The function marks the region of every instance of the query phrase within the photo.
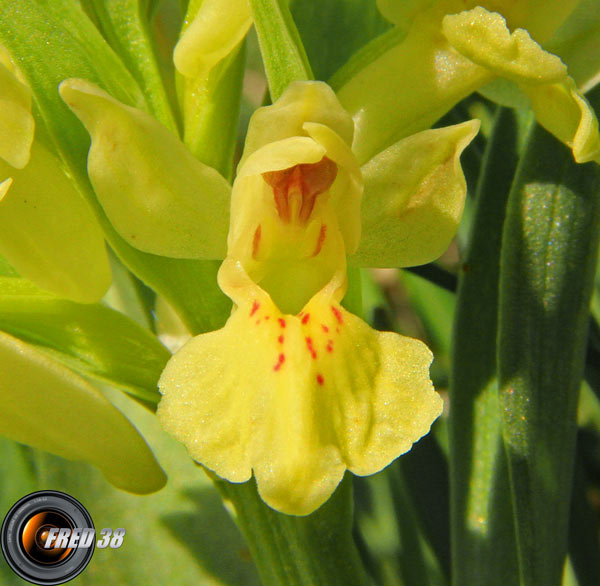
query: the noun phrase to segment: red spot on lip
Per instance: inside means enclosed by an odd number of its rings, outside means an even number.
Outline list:
[[[316,377],[316,379],[319,385],[322,386],[324,383],[324,379],[323,375],[319,374],[317,374]]]
[[[330,332],[329,331],[329,329],[326,325],[322,324],[321,323],[322,330],[326,333]]]
[[[281,334],[278,338],[278,342],[281,344],[283,344],[284,340],[284,336],[282,335]]]
[[[285,361],[285,355],[282,353],[280,353],[278,357],[278,362],[274,365],[273,370],[275,371],[279,371],[282,365]]]
[[[313,359],[317,359],[317,354],[315,348],[314,350],[313,342],[311,337],[307,337],[305,338],[308,350],[310,353]]]
[[[301,319],[302,324],[307,324],[310,318],[310,314],[307,313],[307,314],[303,316],[302,321]]]
[[[253,303],[251,310],[249,315],[252,316],[255,314],[258,309],[259,309],[260,305],[257,300],[254,300]]]
[[[281,318],[278,318],[278,321],[281,328],[285,328],[286,327],[286,323],[285,319]]]
[[[343,317],[341,312],[337,307],[333,306],[331,306],[331,309],[335,317],[339,324],[342,324],[343,322]]]
[[[326,348],[327,352],[333,352],[333,340],[328,340]]]

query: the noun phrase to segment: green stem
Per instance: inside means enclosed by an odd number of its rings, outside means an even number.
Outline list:
[[[234,484],[218,480],[214,481],[223,497],[233,505],[237,522],[247,540],[255,562],[265,586],[364,586],[370,584],[352,537],[352,488],[351,479],[347,476],[330,500],[314,513],[305,517],[288,516],[270,509],[258,496],[255,482]]]
[[[250,0],[255,26],[257,31],[272,101],[277,100],[291,81],[314,79],[300,36],[290,13],[287,0]]]

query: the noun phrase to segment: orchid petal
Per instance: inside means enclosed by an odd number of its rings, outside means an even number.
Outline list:
[[[375,157],[362,167],[365,186],[361,211],[363,236],[357,252],[348,259],[351,264],[372,267],[400,267],[424,264],[436,259],[445,251],[455,234],[462,214],[466,192],[466,185],[460,162],[460,154],[478,132],[480,121],[472,120],[458,125],[425,131],[402,140]]]
[[[508,28],[504,17],[497,13],[490,12],[480,7],[471,10],[445,16],[442,23],[442,27],[444,34],[452,46],[471,61],[492,71],[496,74],[518,82],[539,84],[560,82],[567,76],[567,68],[558,57],[543,50],[524,29],[518,29],[511,33]]]
[[[243,157],[239,164],[240,168],[244,165],[245,159],[258,149],[270,143],[294,136],[305,136],[304,123],[317,123],[327,126],[340,136],[346,143],[351,144],[353,133],[353,122],[351,117],[343,108],[335,94],[328,85],[322,82],[293,82],[273,105],[260,108],[253,114],[246,139]]]
[[[363,163],[398,140],[429,127],[462,99],[481,88],[489,95],[497,94],[498,87],[487,86],[500,76],[523,85],[541,85],[568,82],[567,69],[558,57],[544,50],[538,43],[547,41],[574,9],[577,1],[553,2],[550,8],[539,0],[499,0],[477,1],[441,0],[431,3],[425,2],[394,3],[389,0],[379,0],[385,15],[401,27],[404,20],[412,21],[404,36],[398,35],[381,45],[382,52],[373,56],[367,52],[364,59],[357,58],[333,79],[342,105],[353,115],[356,130],[353,149],[359,161]],[[515,92],[508,96],[514,104]]]
[[[568,77],[564,82],[539,86],[522,85],[521,89],[528,97],[538,122],[559,139],[572,149],[575,160],[580,164],[594,160],[600,161],[600,138],[598,130],[598,121],[593,110],[585,98],[577,91],[574,81]]]
[[[245,482],[254,472],[261,496],[270,506],[288,514],[307,515],[331,496],[347,468],[360,476],[375,473],[407,450],[427,431],[441,411],[442,400],[434,391],[427,373],[432,354],[421,342],[395,334],[377,332],[338,305],[339,290],[335,285],[326,287],[309,302],[299,316],[282,314],[263,291],[233,267],[238,307],[223,329],[196,337],[183,347],[168,364],[158,384],[164,394],[157,413],[163,427],[187,446],[191,456],[222,477],[233,482]]]
[[[230,185],[218,172],[195,159],[176,137],[148,114],[120,103],[96,86],[86,81],[72,79],[61,83],[60,92],[62,97],[85,125],[92,138],[88,161],[88,172],[98,198],[116,230],[132,245],[146,252],[170,257],[215,259],[224,258],[227,231]]]
[[[439,21],[430,20],[428,13],[418,14],[405,39],[381,55],[366,67],[359,71],[336,92],[340,102],[353,116],[355,124],[353,150],[362,165],[385,148],[408,136],[428,128],[458,102],[494,78],[494,74],[485,68],[475,64],[452,48],[442,33]]]

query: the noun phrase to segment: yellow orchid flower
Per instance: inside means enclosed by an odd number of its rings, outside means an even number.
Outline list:
[[[100,300],[112,280],[102,232],[89,206],[75,189],[72,182],[61,169],[61,162],[51,149],[38,138],[34,139],[35,129],[30,90],[4,50],[0,46],[0,252],[20,274],[45,289],[72,300],[86,303]]]
[[[321,82],[295,82],[273,106],[257,109],[250,123],[244,154],[233,186],[226,257],[219,272],[219,286],[234,302],[234,311],[223,329],[193,337],[168,363],[159,383],[163,396],[157,414],[164,428],[185,444],[193,458],[232,483],[247,481],[254,473],[261,496],[271,506],[286,513],[304,515],[316,510],[332,493],[347,469],[362,475],[377,473],[427,432],[443,406],[427,375],[432,355],[422,342],[392,333],[377,332],[339,305],[346,291],[346,258],[354,265],[403,266],[428,262],[442,253],[455,233],[462,211],[466,187],[458,157],[479,129],[476,121],[420,133],[385,149],[360,169],[351,147],[353,123],[328,85]],[[158,254],[215,258],[222,248],[221,227],[229,216],[223,197],[225,181],[217,172],[189,156],[182,143],[149,115],[120,103],[89,82],[71,79],[60,84],[61,96],[84,123],[93,138],[87,168],[98,197],[121,236]],[[173,227],[146,238],[140,226],[149,218],[166,218]],[[126,171],[135,160],[136,176]],[[177,231],[178,215],[184,223],[183,231]],[[197,225],[197,234],[185,227]]]
[[[351,62],[332,82],[344,107],[352,114],[356,125],[354,149],[360,161],[366,160],[379,150],[399,139],[430,126],[460,100],[477,90],[505,104],[529,103],[540,124],[571,148],[577,162],[599,160],[600,142],[596,117],[560,59],[543,48],[577,5],[577,0],[545,2],[537,0],[416,0],[409,2],[377,0],[382,14],[397,26],[388,39],[391,47],[378,53],[369,64]]]

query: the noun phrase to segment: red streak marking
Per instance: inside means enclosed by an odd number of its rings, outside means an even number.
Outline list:
[[[326,156],[321,161],[314,163],[300,164],[281,170],[262,173],[263,180],[272,188],[276,207],[282,221],[287,223],[291,221],[306,224],[312,213],[317,196],[328,191],[337,176],[337,165]],[[292,209],[296,206],[290,206],[291,198],[296,198],[300,196],[301,201],[299,209]]]
[[[318,255],[322,249],[323,245],[325,241],[326,237],[327,226],[326,225],[322,225],[320,231],[316,245],[315,251],[314,251],[312,256],[314,257]]]
[[[310,314],[306,314],[302,319],[302,324],[307,324],[310,318]]]
[[[319,385],[322,386],[324,383],[324,378],[321,374],[317,374],[316,377],[316,379]]]
[[[327,352],[333,352],[333,340],[328,340],[326,348]]]
[[[264,320],[265,318],[265,322],[266,321],[270,319],[270,316],[268,315],[266,316],[265,316]]]
[[[249,315],[252,316],[255,314],[258,309],[259,309],[260,305],[258,302],[259,301],[254,300],[253,303],[251,310]]]
[[[281,334],[278,338],[278,342],[281,344],[285,343],[284,342],[284,336],[282,335]]]
[[[322,330],[326,333],[330,332],[329,331],[329,329],[326,325],[322,324],[321,323]]]
[[[285,356],[282,352],[278,357],[278,362],[274,365],[273,370],[275,371],[279,371],[281,367],[285,360]]]
[[[336,327],[336,333],[338,333],[339,335],[340,331],[339,327]]]
[[[331,306],[332,311],[335,317],[339,324],[341,324],[343,323],[343,319],[342,315],[340,311],[337,307],[333,306]]]
[[[252,257],[256,259],[259,248],[261,237],[261,225],[259,225],[256,229],[253,239],[252,256]]]
[[[317,359],[317,354],[314,348],[312,338],[308,337],[305,338],[307,345],[307,347],[313,359]]]
[[[286,323],[285,319],[281,318],[278,318],[278,321],[281,328],[285,328],[286,327]]]

